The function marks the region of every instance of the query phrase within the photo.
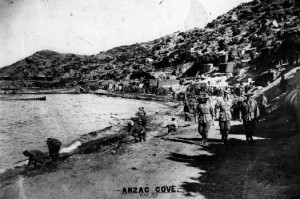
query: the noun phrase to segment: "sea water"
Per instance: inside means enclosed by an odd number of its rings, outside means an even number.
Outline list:
[[[167,108],[165,106],[154,102],[148,102],[136,100],[119,98],[114,98],[89,94],[72,95],[70,94],[58,94],[56,95],[42,95],[47,97],[47,101],[28,101],[10,100],[18,98],[36,98],[42,96],[32,95],[22,95],[6,96],[2,95],[0,99],[0,172],[11,167],[17,162],[25,158],[21,153],[25,150],[31,150],[35,149],[43,151],[47,151],[46,139],[49,137],[59,138],[65,146],[75,140],[81,135],[113,125],[117,121],[135,116],[135,113],[139,107],[143,106],[149,115]]]

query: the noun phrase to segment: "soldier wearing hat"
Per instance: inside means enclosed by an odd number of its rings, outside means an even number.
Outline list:
[[[201,136],[202,136],[203,140],[203,142],[202,142],[204,146],[207,146],[207,142],[208,134],[212,121],[213,123],[214,114],[214,110],[210,102],[209,103],[209,98],[208,94],[202,94],[199,99],[199,103],[197,107],[197,112],[199,113],[198,118],[198,131]]]
[[[225,91],[224,92],[224,97],[216,103],[215,110],[216,108],[216,115],[219,120],[220,131],[222,136],[221,141],[223,141],[225,146],[227,146],[227,140],[231,125],[232,113],[233,112],[232,105],[232,101],[229,95],[231,91],[227,90]]]
[[[139,107],[139,108],[135,115],[139,117],[142,121],[142,124],[145,128],[146,124],[146,113],[144,109],[144,107]]]
[[[246,99],[242,102],[240,103],[239,112],[239,117],[240,121],[243,120],[243,125],[245,130],[246,138],[247,143],[253,143],[253,136],[252,138],[254,131],[256,122],[257,122],[260,115],[259,108],[257,101],[254,99],[252,97],[253,94],[249,92],[248,91],[245,95]]]
[[[135,140],[140,142],[145,141],[146,141],[146,133],[145,129],[142,124],[142,122],[143,122],[141,118],[139,118],[137,122],[135,122],[133,127],[132,127],[130,131],[130,136],[131,134],[134,138],[135,136]]]
[[[49,150],[49,154],[52,160],[52,161],[56,161],[59,157],[59,151],[61,146],[61,142],[58,139],[54,138],[47,138],[47,145]]]

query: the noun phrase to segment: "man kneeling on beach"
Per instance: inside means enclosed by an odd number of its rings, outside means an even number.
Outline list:
[[[135,136],[135,141],[138,142],[138,141],[140,142],[144,141],[145,143],[146,139],[146,133],[145,129],[142,124],[142,122],[143,122],[141,118],[139,118],[137,122],[136,121],[133,127],[132,127],[130,131],[130,136],[131,134],[134,138]]]
[[[176,118],[172,118],[172,119],[171,123],[166,126],[168,129],[168,134],[172,132],[176,132],[178,128],[178,121],[177,123]]]
[[[38,150],[34,150],[28,151],[27,150],[23,152],[23,155],[27,157],[29,157],[28,165],[26,166],[25,170],[27,170],[32,163],[35,167],[41,167],[43,163],[43,159],[45,158],[45,154],[42,152]]]

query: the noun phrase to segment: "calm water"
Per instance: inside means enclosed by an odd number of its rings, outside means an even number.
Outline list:
[[[148,114],[167,108],[154,102],[146,102],[142,101],[117,98],[102,97],[94,95],[77,95],[61,94],[59,95],[42,95],[47,97],[47,101],[8,101],[0,100],[0,171],[12,166],[15,162],[24,159],[22,152],[27,149],[38,149],[43,151],[47,151],[46,142],[47,137],[54,137],[60,139],[64,144],[68,144],[83,134],[93,131],[101,129],[116,121],[113,117],[120,119],[124,119],[132,117],[140,106],[144,107]],[[36,95],[25,95],[21,96],[10,96],[10,98],[18,98],[40,97]]]

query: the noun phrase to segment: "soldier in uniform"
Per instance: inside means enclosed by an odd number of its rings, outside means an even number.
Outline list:
[[[135,139],[136,142],[140,142],[144,141],[145,143],[146,139],[146,133],[145,129],[142,124],[142,122],[143,122],[141,118],[140,117],[136,123],[135,121],[133,128],[132,127],[130,131],[130,135],[132,135]]]
[[[57,139],[53,138],[47,138],[47,145],[49,150],[49,154],[52,160],[52,161],[56,161],[59,157],[59,151],[61,146],[61,142]]]
[[[146,124],[146,113],[144,109],[144,107],[140,107],[136,113],[135,115],[139,117],[142,121],[142,124],[145,128]]]
[[[190,113],[190,107],[187,101],[185,101],[184,104],[184,110],[183,108],[185,116],[185,121],[191,121],[191,119],[189,115]]]
[[[249,92],[245,94],[246,99],[242,102],[241,102],[239,110],[239,117],[240,121],[243,120],[243,125],[245,130],[246,138],[247,143],[253,143],[253,136],[252,138],[254,131],[256,122],[257,122],[260,115],[259,108],[257,101],[251,97],[253,94]]]
[[[31,164],[32,164],[36,167],[38,167],[42,166],[43,162],[44,157],[45,159],[45,154],[42,152],[38,150],[33,150],[29,151],[27,150],[23,152],[23,155],[29,158],[28,164],[27,165],[25,169],[28,169]]]
[[[219,118],[219,122],[220,130],[222,136],[221,141],[223,141],[225,146],[227,146],[227,140],[231,125],[232,113],[232,101],[229,95],[230,91],[226,90],[225,92],[224,90],[224,96],[221,100],[217,102],[215,107],[216,111],[216,117]]]
[[[203,140],[203,142],[202,142],[204,146],[207,146],[207,142],[208,134],[211,124],[213,121],[214,115],[214,111],[212,106],[209,102],[209,98],[208,94],[204,94],[200,97],[199,102],[199,104],[197,108],[197,112],[199,113],[198,118],[198,131],[201,136],[202,136]]]

